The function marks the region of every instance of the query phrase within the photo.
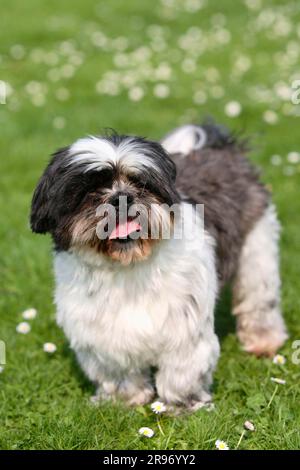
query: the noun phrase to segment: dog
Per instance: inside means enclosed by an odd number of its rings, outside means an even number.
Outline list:
[[[233,312],[237,321],[237,334],[245,351],[259,355],[273,355],[288,337],[280,307],[279,242],[280,227],[270,195],[259,179],[258,173],[247,160],[245,143],[216,123],[205,123],[201,126],[186,125],[171,131],[160,143],[143,138],[111,133],[83,138],[55,153],[36,187],[31,205],[31,229],[37,233],[50,233],[54,243],[55,298],[58,325],[62,327],[85,374],[96,386],[95,400],[122,399],[129,405],[144,405],[157,396],[168,406],[181,407],[192,411],[210,402],[212,378],[220,352],[219,342],[214,330],[214,310],[219,293],[225,284],[232,282]],[[152,237],[148,227],[143,223],[149,218],[157,236]],[[185,226],[180,236],[174,236],[176,229],[180,224]],[[108,217],[108,206],[115,210],[115,219]],[[125,219],[122,213],[120,199],[125,199]],[[133,215],[128,212],[135,205],[141,208]],[[168,210],[174,207],[178,208],[176,216]],[[167,227],[170,236],[162,236]]]

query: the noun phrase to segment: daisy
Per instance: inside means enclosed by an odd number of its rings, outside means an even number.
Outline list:
[[[66,64],[62,66],[60,70],[61,74],[62,77],[67,78],[72,78],[75,72],[75,67],[71,64]]]
[[[50,353],[51,354],[55,352],[56,352],[57,348],[55,344],[53,343],[48,342],[44,344],[43,347],[44,352]]]
[[[238,117],[241,112],[242,108],[240,103],[236,101],[231,101],[227,103],[225,107],[225,114],[229,117]]]
[[[286,361],[285,357],[282,355],[278,354],[276,355],[275,355],[273,359],[273,363],[279,365],[284,365]]]
[[[19,44],[14,44],[10,49],[10,53],[13,59],[18,60],[20,60],[24,58],[25,54],[25,50],[24,46]]]
[[[34,319],[37,315],[37,310],[34,308],[30,308],[26,310],[22,313],[22,317],[27,320]]]
[[[193,102],[196,104],[204,104],[207,100],[207,96],[205,92],[201,90],[197,90],[199,91],[196,91],[193,97]]]
[[[276,112],[272,110],[266,110],[263,115],[263,118],[265,122],[272,125],[277,123],[278,121],[278,116]]]
[[[170,90],[167,84],[160,83],[156,85],[153,90],[154,96],[156,96],[158,98],[163,99],[168,97],[170,93]]]
[[[300,153],[296,152],[290,152],[289,154],[288,152],[287,158],[288,162],[294,164],[296,164],[300,162]]]
[[[285,176],[290,176],[294,175],[295,171],[294,166],[293,168],[290,164],[289,166],[287,166],[283,168],[283,172]]]
[[[56,97],[59,101],[65,101],[69,99],[70,95],[70,93],[68,89],[63,87],[61,87],[57,89],[55,93]]]
[[[166,407],[163,402],[158,401],[151,403],[151,408],[154,413],[159,414],[160,414],[166,411]]]
[[[271,164],[275,166],[277,166],[281,165],[282,161],[282,159],[280,155],[272,155],[271,159],[269,160],[271,160]]]
[[[32,104],[37,107],[41,107],[45,105],[46,101],[45,95],[41,93],[39,93],[37,94],[32,96],[31,99]]]
[[[222,440],[217,440],[215,443],[216,448],[219,450],[229,450],[229,448],[226,442]]]
[[[139,432],[139,434],[146,437],[151,438],[154,436],[154,432],[151,428],[147,427],[141,427],[138,432]]]
[[[7,92],[6,82],[0,80],[0,104],[6,104]]]
[[[25,334],[29,333],[31,329],[30,325],[26,322],[21,322],[21,323],[17,325],[16,330],[18,333]]]
[[[58,116],[54,118],[52,123],[54,128],[60,130],[64,128],[65,126],[65,118],[60,116]]]
[[[253,423],[252,422],[247,420],[246,422],[245,420],[244,427],[245,429],[249,431],[253,431],[251,432],[255,431],[255,427]]]
[[[276,383],[278,384],[282,384],[282,385],[286,384],[286,380],[274,377],[271,377],[271,381]]]
[[[142,88],[138,86],[135,86],[130,89],[128,93],[128,96],[131,101],[138,101],[142,99],[144,95],[144,92]]]

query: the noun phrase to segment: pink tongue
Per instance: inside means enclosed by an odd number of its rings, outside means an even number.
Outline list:
[[[119,224],[118,224],[112,232],[109,237],[109,239],[124,238],[128,237],[131,233],[132,233],[142,229],[141,228],[140,224],[133,220],[131,221],[126,221],[125,223]]]

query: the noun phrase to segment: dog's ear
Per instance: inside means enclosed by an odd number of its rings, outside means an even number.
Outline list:
[[[171,158],[170,156],[170,176],[173,183],[175,182],[177,175],[177,170],[175,162]]]
[[[51,223],[50,206],[50,192],[51,184],[52,180],[51,173],[49,165],[40,179],[34,193],[31,205],[30,225],[33,232],[40,233],[45,233],[49,231]]]
[[[57,211],[58,209],[56,200],[59,183],[61,169],[64,158],[68,153],[68,148],[60,149],[55,153],[40,179],[34,192],[31,205],[30,224],[32,231],[36,233],[45,233],[49,232],[55,228],[57,219]]]

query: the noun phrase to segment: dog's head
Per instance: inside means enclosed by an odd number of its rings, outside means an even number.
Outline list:
[[[152,251],[153,246],[162,236],[163,225],[172,226],[172,218],[168,209],[179,200],[175,187],[176,168],[173,162],[158,143],[142,138],[112,134],[104,137],[89,137],[78,140],[74,144],[55,153],[40,180],[33,196],[31,212],[31,228],[36,233],[51,233],[57,249],[65,250],[85,247],[96,251],[124,264],[147,258]]]

